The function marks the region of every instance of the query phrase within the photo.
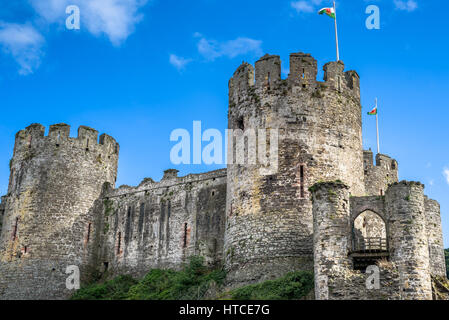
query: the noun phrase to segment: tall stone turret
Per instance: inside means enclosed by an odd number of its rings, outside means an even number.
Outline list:
[[[440,211],[440,206],[438,202],[427,197],[424,198],[425,203],[426,221],[426,232],[428,239],[429,252],[430,264],[430,270],[432,275],[446,277],[446,265],[444,251],[444,246],[442,229]]]
[[[70,138],[70,126],[63,124],[50,126],[48,137],[44,135],[45,129],[41,124],[34,124],[17,133],[11,166],[10,179],[6,204],[3,229],[0,240],[0,299],[24,298],[31,299],[62,298],[72,293],[66,289],[66,266],[74,265],[80,268],[82,280],[86,273],[91,253],[89,250],[95,230],[94,217],[90,210],[94,202],[99,196],[105,183],[115,185],[119,147],[113,138],[104,134],[98,139],[98,131],[84,126],[78,128],[78,138]]]
[[[328,182],[326,183],[318,183],[312,187],[314,236],[314,264],[315,286],[315,295],[317,300],[325,300],[329,299],[329,278],[338,277],[352,265],[348,255],[350,247],[349,239],[350,229],[350,225],[349,194],[347,185],[337,182]]]
[[[400,277],[400,288],[401,299],[410,300],[432,300],[431,274],[428,244],[428,238],[426,232],[426,218],[424,192],[424,186],[417,182],[412,182],[402,181],[402,182],[391,185],[386,192],[385,201],[387,209],[387,217],[389,224],[389,236],[390,261],[396,264]]]
[[[359,78],[355,71],[344,72],[344,63],[332,62],[324,66],[325,82],[316,81],[317,61],[308,54],[296,53],[290,56],[290,76],[285,80],[281,78],[281,62],[279,56],[266,55],[255,63],[255,68],[245,63],[238,68],[229,83],[229,127],[237,138],[228,138],[229,144],[234,149],[237,140],[246,137],[245,152],[250,151],[248,156],[259,159],[264,150],[249,141],[255,141],[254,134],[258,137],[258,144],[266,138],[268,150],[275,143],[279,146],[274,159],[278,162],[267,171],[263,163],[249,161],[244,164],[228,161],[227,224],[225,239],[225,258],[229,284],[251,282],[273,277],[292,270],[301,269],[312,270],[312,229],[312,206],[307,188],[320,180],[341,180],[349,186],[351,195],[363,195],[365,191],[363,179],[363,159]],[[259,129],[266,129],[265,134],[260,135]],[[230,148],[228,155],[236,151]],[[232,159],[238,159],[238,154]]]

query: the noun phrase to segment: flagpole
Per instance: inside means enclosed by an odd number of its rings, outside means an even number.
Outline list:
[[[377,153],[380,154],[380,150],[379,135],[378,117],[378,100],[376,96],[376,121],[377,137]]]
[[[339,61],[339,47],[338,38],[337,21],[336,6],[335,1],[333,1],[333,5],[335,17],[334,21],[335,23],[335,31],[336,45],[337,61]]]

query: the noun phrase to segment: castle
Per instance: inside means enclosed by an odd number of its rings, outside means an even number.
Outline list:
[[[123,186],[115,188],[120,145],[113,138],[90,128],[81,126],[75,139],[70,136],[70,126],[63,124],[51,125],[47,137],[43,125],[34,124],[17,133],[11,162],[8,194],[2,198],[0,212],[3,222],[0,228],[0,299],[63,299],[74,293],[66,288],[66,266],[79,266],[84,282],[98,274],[143,276],[151,268],[179,268],[190,255],[202,255],[210,265],[223,265],[227,272],[227,286],[232,287],[273,278],[294,270],[313,270],[315,274],[315,295],[317,299],[432,299],[433,278],[446,275],[439,203],[424,196],[424,186],[417,182],[398,182],[398,163],[387,155],[377,154],[373,163],[373,153],[362,149],[362,125],[359,75],[354,71],[345,71],[341,61],[324,64],[324,82],[317,81],[317,61],[309,54],[295,53],[290,55],[290,73],[287,79],[281,79],[281,62],[279,56],[265,55],[253,66],[244,62],[229,81],[229,128],[242,130],[262,128],[278,129],[278,170],[272,174],[262,174],[258,164],[229,164],[227,169],[178,177],[177,169],[166,170],[160,182],[145,178],[138,187]],[[370,289],[366,282],[369,267],[378,266],[380,286]]]

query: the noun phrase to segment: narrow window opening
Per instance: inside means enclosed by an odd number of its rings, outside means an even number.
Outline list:
[[[118,252],[116,252],[118,256],[120,254],[121,246],[121,232],[119,232],[118,235],[117,251]]]
[[[12,184],[15,172],[15,169],[12,169],[11,172],[9,182],[10,187],[12,188]]]
[[[104,272],[106,272],[108,270],[109,262],[105,262],[103,263],[104,267]]]
[[[91,223],[89,223],[88,226],[87,238],[86,239],[88,243],[90,239],[91,229]]]
[[[301,79],[304,79],[305,77],[305,68],[302,68],[302,72]]]
[[[271,76],[270,72],[268,72],[267,81],[267,86],[270,86],[271,80]]]
[[[86,147],[86,151],[89,151],[89,139],[87,139]]]
[[[383,191],[384,190],[380,189],[380,195],[383,196]]]
[[[188,225],[186,222],[184,225],[184,233],[183,244],[183,248],[186,248],[187,246],[187,235]]]
[[[213,196],[215,196],[215,191],[212,191],[211,194]]]
[[[16,218],[15,223],[13,230],[12,240],[15,241],[17,237],[17,233],[18,227],[19,218]]]
[[[24,249],[24,254],[28,253],[27,252],[27,246],[25,246]]]
[[[244,121],[243,117],[240,117],[237,121],[237,128],[243,130],[244,130]]]
[[[300,165],[300,197],[303,198],[305,197],[304,182],[304,165]]]

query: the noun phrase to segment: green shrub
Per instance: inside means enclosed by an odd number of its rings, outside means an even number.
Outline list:
[[[258,284],[250,285],[235,289],[230,292],[231,298],[235,300],[291,300],[300,299],[310,293],[314,286],[314,282],[313,273],[302,271],[287,273],[284,277],[278,279],[266,281]]]
[[[203,298],[213,281],[219,285],[223,283],[225,276],[224,270],[211,270],[204,266],[204,259],[201,257],[192,257],[187,265],[185,265],[182,271],[164,270],[152,270],[146,275],[144,279],[130,289],[129,295],[129,299],[136,300],[198,300]]]
[[[74,300],[119,300],[126,299],[129,289],[138,282],[129,275],[124,275],[115,278],[112,280],[103,283],[93,284],[85,287],[75,292],[71,299]]]
[[[181,271],[153,269],[142,279],[138,281],[129,276],[120,276],[106,282],[93,284],[80,289],[72,296],[72,300],[199,300],[212,297],[206,295],[211,286],[220,289],[224,283],[225,273],[222,269],[210,269],[205,266],[203,257],[191,257],[188,264],[184,265]],[[266,281],[262,283],[241,287],[226,293],[220,297],[237,300],[289,300],[300,299],[310,293],[314,285],[312,272],[297,271],[289,273],[278,279]]]
[[[192,257],[187,265],[185,265],[181,271],[153,269],[141,280],[137,281],[128,276],[121,276],[101,284],[96,284],[88,286],[77,291],[72,298],[78,300],[106,300],[110,299],[123,300],[192,300],[203,299],[212,283],[222,286],[225,276],[224,270],[218,269],[210,269],[204,266],[204,259],[201,257]]]

